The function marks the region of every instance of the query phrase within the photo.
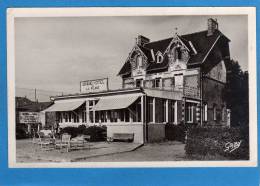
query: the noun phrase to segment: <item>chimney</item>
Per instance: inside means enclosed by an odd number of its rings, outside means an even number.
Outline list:
[[[150,39],[145,37],[141,35],[138,35],[138,37],[136,41],[136,44],[142,46],[145,44],[150,42]]]
[[[215,30],[218,30],[218,24],[217,19],[209,18],[208,21],[208,31],[207,36],[210,36],[214,34]]]

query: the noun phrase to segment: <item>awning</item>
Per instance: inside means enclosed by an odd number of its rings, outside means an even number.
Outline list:
[[[178,91],[170,91],[164,90],[150,89],[146,89],[145,87],[144,91],[147,96],[152,97],[161,98],[173,100],[182,100],[182,96],[183,96],[182,92]]]
[[[78,108],[83,104],[85,103],[85,100],[81,100],[79,101],[63,102],[57,102],[53,104],[53,105],[48,108],[42,111],[46,112],[50,112],[63,111],[72,111]]]
[[[104,110],[111,110],[127,108],[128,107],[137,100],[140,96],[140,95],[120,95],[116,96],[102,97],[95,106],[93,110],[99,111]]]

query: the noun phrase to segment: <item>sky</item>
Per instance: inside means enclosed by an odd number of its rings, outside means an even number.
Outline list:
[[[152,41],[168,38],[174,36],[176,29],[179,35],[206,30],[207,28],[207,19],[211,17],[217,19],[220,31],[231,40],[230,45],[230,50],[231,58],[237,60],[241,66],[243,71],[248,69],[248,41],[247,16],[212,16],[143,16],[107,17],[39,17],[15,18],[15,73],[16,95],[29,97],[30,99],[34,99],[34,89],[37,89],[37,100],[42,101],[49,100],[49,95],[53,95],[79,92],[80,86],[80,81],[101,78],[109,77],[109,88],[114,89],[121,88],[121,79],[117,74],[124,63],[135,43],[135,38],[140,34],[148,37]]]

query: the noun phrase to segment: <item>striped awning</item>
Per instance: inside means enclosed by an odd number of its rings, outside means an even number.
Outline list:
[[[81,106],[81,105],[85,103],[85,100],[79,100],[81,101],[77,101],[63,102],[57,102],[52,105],[48,108],[42,111],[46,112],[50,112],[63,111],[71,111],[75,110]]]
[[[105,97],[100,98],[100,99],[94,107],[93,111],[94,110],[98,111],[105,110],[113,110],[126,108],[128,107],[136,101],[140,96],[140,95],[120,95],[115,96],[111,96]]]

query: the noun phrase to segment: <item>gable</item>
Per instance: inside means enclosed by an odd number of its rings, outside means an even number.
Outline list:
[[[218,64],[211,69],[206,75],[208,77],[215,80],[219,81],[223,83],[226,83],[226,68],[225,64],[223,60],[221,60]]]

